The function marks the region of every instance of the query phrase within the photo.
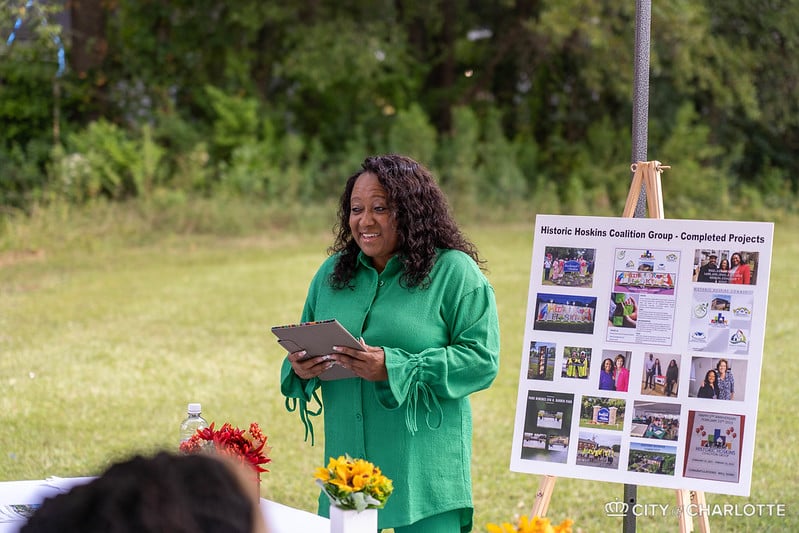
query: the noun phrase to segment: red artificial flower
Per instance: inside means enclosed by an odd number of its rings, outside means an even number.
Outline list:
[[[268,456],[270,449],[266,444],[268,439],[263,433],[257,423],[251,423],[247,432],[233,426],[229,423],[225,423],[220,429],[216,430],[213,422],[206,428],[200,429],[187,441],[180,444],[180,452],[191,454],[207,452],[224,454],[252,467],[256,472],[260,482],[260,473],[269,471],[262,466],[272,461]]]

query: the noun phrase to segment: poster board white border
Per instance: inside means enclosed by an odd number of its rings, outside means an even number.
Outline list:
[[[535,228],[510,467],[517,472],[747,496],[750,490],[765,329],[773,231],[772,223],[537,215]],[[701,377],[725,359],[736,381],[733,399],[700,398]],[[604,359],[626,354],[623,366],[629,375],[627,390],[599,389],[600,368]],[[749,269],[746,284],[728,274],[698,272],[714,256],[729,263],[734,253],[742,254]],[[678,364],[678,380],[667,397],[665,375],[671,358]],[[661,359],[661,372],[647,381],[645,354]],[[558,255],[567,262],[553,271],[552,260]],[[613,381],[623,388],[623,371],[618,371]]]

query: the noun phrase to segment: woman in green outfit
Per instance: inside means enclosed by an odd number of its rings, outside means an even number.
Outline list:
[[[360,171],[348,179],[340,201],[337,236],[330,253],[311,282],[301,321],[336,319],[363,343],[363,351],[342,347],[325,356],[303,359],[304,352],[289,353],[282,368],[281,385],[289,410],[297,410],[313,439],[311,417],[320,413],[309,404],[324,403],[325,457],[360,456],[378,465],[394,484],[394,491],[385,508],[379,512],[379,528],[394,528],[396,533],[450,533],[471,531],[473,510],[470,471],[472,428],[469,394],[487,388],[497,375],[499,359],[499,328],[494,291],[479,267],[482,262],[474,245],[465,238],[450,215],[447,201],[428,169],[411,159],[396,154],[366,158]],[[317,377],[336,363],[351,370],[359,377],[330,381]],[[328,498],[320,493],[319,508],[321,515],[328,515]]]

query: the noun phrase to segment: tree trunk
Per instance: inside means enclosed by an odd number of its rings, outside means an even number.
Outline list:
[[[68,59],[71,70],[78,78],[87,82],[91,93],[91,105],[84,119],[92,120],[104,115],[107,107],[107,78],[102,69],[108,50],[108,43],[106,37],[106,28],[107,10],[105,0],[68,0],[65,9],[69,9],[71,20],[71,30],[69,35],[71,44],[68,55]]]
[[[106,11],[103,0],[69,0],[68,5],[71,18],[71,48],[69,56],[70,65],[74,72],[82,79],[89,75],[89,72],[100,67],[104,61],[107,51],[107,42],[105,34],[106,22]]]

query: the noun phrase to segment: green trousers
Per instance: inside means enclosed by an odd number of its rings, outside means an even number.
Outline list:
[[[426,518],[408,526],[394,528],[394,533],[461,533],[460,518],[460,510],[453,510]]]

